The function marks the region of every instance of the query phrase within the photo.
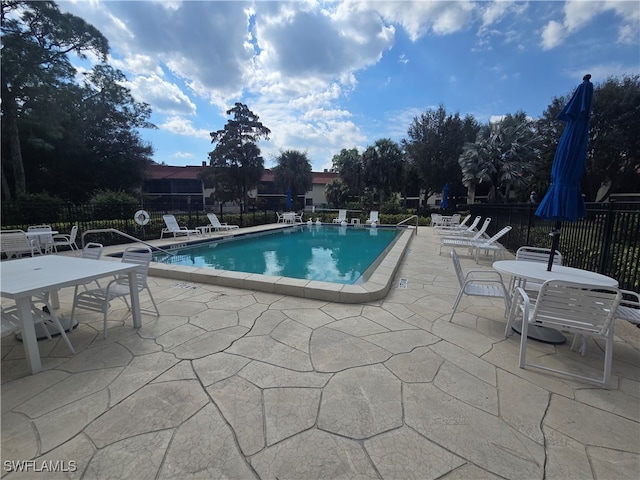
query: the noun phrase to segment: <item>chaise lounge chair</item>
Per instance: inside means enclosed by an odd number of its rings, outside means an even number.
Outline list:
[[[163,215],[163,219],[166,225],[166,228],[163,228],[161,232],[161,240],[165,234],[172,234],[174,238],[178,235],[186,235],[189,239],[191,234],[196,234],[197,236],[200,232],[197,230],[192,230],[185,227],[180,227],[177,222],[175,216],[167,214],[168,215]]]
[[[369,217],[366,221],[367,224],[378,224],[379,222],[379,212],[377,211],[371,211],[369,215]]]
[[[333,223],[339,223],[346,222],[347,220],[346,215],[347,217],[347,210],[345,209],[340,209],[338,213],[338,217],[333,219]]]
[[[207,216],[210,222],[210,226],[216,231],[220,231],[222,230],[226,231],[240,228],[238,225],[230,225],[227,223],[221,223],[217,217],[215,213],[208,213]]]

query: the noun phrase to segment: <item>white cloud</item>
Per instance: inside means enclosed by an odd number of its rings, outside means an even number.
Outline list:
[[[154,112],[166,114],[172,114],[195,115],[196,111],[196,105],[190,99],[176,84],[168,82],[156,75],[149,76],[135,76],[127,85],[136,99],[150,104],[154,106]]]
[[[188,152],[176,152],[172,154],[173,159],[174,158],[181,159],[186,159],[188,160],[193,158],[196,156],[192,153]]]
[[[640,9],[637,1],[613,1],[599,2],[579,0],[573,0],[565,3],[563,11],[564,16],[562,22],[551,20],[542,30],[542,47],[546,50],[554,48],[562,43],[565,38],[583,29],[602,13],[612,11],[620,20],[618,42],[624,44],[637,44],[640,33]]]
[[[412,41],[415,41],[431,32],[440,35],[450,34],[465,29],[472,18],[475,7],[474,3],[469,1],[458,1],[454,2],[444,1],[427,2],[423,1],[398,2],[389,1],[387,2],[369,2],[363,3],[379,13],[387,22],[400,24],[407,33]]]
[[[568,32],[562,24],[556,21],[550,21],[544,28],[541,35],[542,39],[542,49],[547,50],[554,48],[562,43]]]
[[[203,129],[196,129],[190,121],[178,116],[172,116],[165,119],[167,120],[158,126],[160,130],[165,130],[174,134],[196,138],[211,140],[210,131]]]

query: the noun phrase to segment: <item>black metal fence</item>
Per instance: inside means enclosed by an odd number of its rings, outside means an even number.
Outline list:
[[[621,288],[640,291],[640,203],[608,202],[610,203],[587,203],[587,216],[574,223],[563,222],[559,239],[559,249],[563,256],[563,264],[570,266],[594,271],[617,279]],[[550,234],[554,226],[553,222],[546,222],[534,215],[538,205],[524,204],[483,204],[471,206],[470,212],[474,217],[479,215],[493,218],[486,233],[493,234],[508,224],[513,227],[506,238],[501,238],[501,243],[511,251],[515,252],[520,246],[527,245],[551,248],[552,238]]]
[[[559,248],[562,253],[564,264],[597,272],[616,278],[622,288],[640,292],[640,202],[587,203],[587,217],[574,223],[562,223]],[[162,214],[173,213],[181,226],[192,228],[209,223],[206,213],[200,210],[173,212],[145,207],[150,216],[149,223],[141,227],[134,220],[134,213],[142,208],[137,204],[88,204],[80,205],[1,202],[1,219],[2,229],[26,229],[30,225],[46,223],[62,233],[68,233],[73,225],[79,225],[79,235],[88,230],[114,228],[142,240],[158,239],[164,224]],[[535,216],[537,205],[523,204],[479,204],[470,206],[472,216],[492,217],[487,233],[492,234],[509,224],[513,227],[509,234],[501,239],[501,243],[513,253],[522,245],[550,247],[553,222],[546,222]],[[242,214],[228,213],[216,213],[221,221],[243,227],[275,222],[276,216],[274,210],[253,210]],[[86,239],[109,245],[122,243],[127,240],[116,234],[108,233],[97,233]],[[317,212],[312,215],[328,222],[335,216],[334,212]],[[382,219],[394,223],[400,220],[392,215]],[[465,204],[460,210],[468,208]]]

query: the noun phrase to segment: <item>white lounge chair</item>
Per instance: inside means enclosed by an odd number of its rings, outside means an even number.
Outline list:
[[[340,209],[338,212],[338,217],[333,219],[333,223],[338,223],[347,222],[347,210],[345,209]]]
[[[440,236],[440,255],[443,247],[464,247],[462,246],[470,247],[472,243],[481,239],[482,239],[485,232],[492,218],[486,218],[481,228],[472,237],[458,236]]]
[[[509,296],[500,273],[492,270],[474,270],[463,273],[459,258],[455,250],[451,249],[450,253],[460,289],[453,306],[453,310],[450,320],[451,322],[463,295],[502,298],[505,303],[505,317],[509,309]]]
[[[482,216],[477,216],[472,223],[472,224],[467,227],[463,226],[458,226],[450,227],[440,226],[435,228],[434,232],[439,234],[441,236],[446,236],[469,237],[475,235],[477,232],[477,226],[480,222]]]
[[[89,290],[76,294],[74,297],[71,316],[73,320],[76,308],[99,312],[103,313],[103,337],[107,338],[107,319],[109,304],[115,299],[120,298],[125,302],[130,312],[131,308],[126,298],[130,293],[128,275],[122,275],[111,281],[105,288],[101,288]],[[135,264],[139,265],[136,275],[137,288],[139,292],[146,289],[155,310],[140,310],[160,316],[160,314],[147,282],[147,275],[150,262],[152,257],[152,253],[150,247],[129,247],[124,252],[122,256],[122,262]]]
[[[237,229],[240,227],[237,225],[230,225],[227,223],[221,223],[217,217],[215,213],[208,213],[207,216],[210,222],[210,226],[216,231]]]
[[[433,233],[437,233],[440,235],[456,235],[470,228],[474,231],[481,218],[479,215],[474,222],[473,226],[468,225],[469,220],[471,219],[471,215],[467,215],[460,223],[454,225],[450,225],[444,226],[445,225],[435,226],[434,224]],[[432,220],[434,215],[439,215],[437,214],[432,214]],[[432,224],[433,226],[433,219]]]
[[[192,230],[185,227],[180,227],[177,222],[175,216],[167,214],[168,215],[163,215],[163,219],[166,225],[166,228],[163,228],[161,232],[161,240],[165,234],[172,234],[174,238],[178,235],[186,235],[189,239],[191,234],[196,234],[197,236],[200,232],[197,230]]]
[[[76,238],[78,230],[78,226],[74,225],[71,230],[70,234],[57,234],[53,235],[53,248],[56,253],[58,252],[58,247],[64,246],[68,246],[72,250],[80,251],[76,243]]]
[[[493,260],[494,262],[499,255],[501,258],[503,251],[506,249],[497,241],[502,237],[511,231],[512,227],[510,226],[506,226],[487,240],[481,239],[471,245],[470,248],[471,253],[475,252],[475,259],[476,263],[479,263],[479,257],[482,252],[486,255],[493,254]]]
[[[372,211],[374,210],[370,211],[369,217],[366,221],[367,224],[378,224],[379,222],[379,212],[377,211]]]
[[[505,331],[505,337],[509,335],[517,312],[522,312],[523,318],[520,345],[519,367],[523,369],[527,366],[562,374],[578,379],[592,381],[608,389],[610,382],[614,336],[614,318],[622,297],[621,292],[615,288],[553,280],[549,280],[542,285],[533,309],[528,294],[520,286],[516,289]],[[560,370],[544,365],[526,362],[527,333],[530,324],[538,327],[551,328],[559,331],[573,333],[575,338],[570,349],[575,350],[580,343],[582,356],[586,351],[585,336],[605,341],[604,369],[602,379],[588,377],[564,370]],[[538,359],[544,359],[545,355]]]

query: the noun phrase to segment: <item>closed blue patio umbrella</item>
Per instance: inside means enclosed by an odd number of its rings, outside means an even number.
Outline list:
[[[449,186],[447,182],[444,187],[442,195],[441,208],[444,209],[448,208],[448,204]]]
[[[286,206],[290,211],[292,207],[293,206],[293,202],[291,189],[292,188],[288,187],[286,193]]]
[[[580,185],[585,167],[589,135],[589,121],[593,92],[593,85],[590,81],[591,75],[587,74],[557,118],[567,122],[554,156],[551,175],[551,185],[535,213],[539,217],[549,221],[555,221],[551,253],[548,264],[547,270],[551,271],[555,251],[558,247],[561,224],[564,221],[575,222],[580,218],[586,216],[586,209],[582,196]]]

